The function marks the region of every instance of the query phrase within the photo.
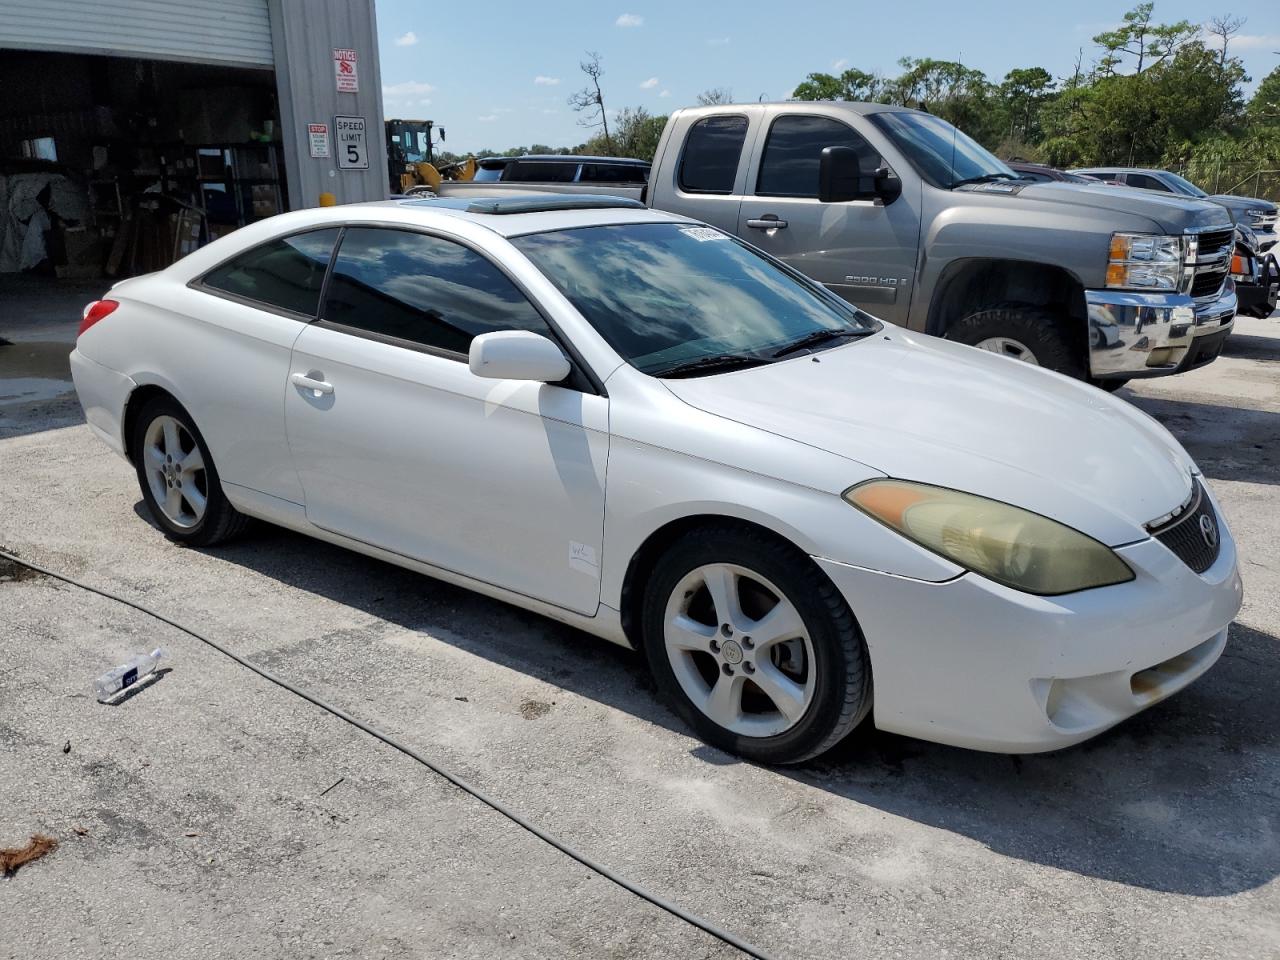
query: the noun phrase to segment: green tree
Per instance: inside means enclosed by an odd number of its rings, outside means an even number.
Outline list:
[[[1280,66],[1270,72],[1261,82],[1248,104],[1247,113],[1250,120],[1268,126],[1280,126]]]
[[[835,101],[872,102],[881,100],[884,85],[878,76],[853,68],[844,71],[839,76],[818,72],[809,74],[793,91],[792,99],[810,101],[826,100]]]

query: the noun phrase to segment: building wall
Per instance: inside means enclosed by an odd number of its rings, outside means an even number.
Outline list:
[[[115,0],[95,3],[67,0],[0,0],[0,48],[73,52],[189,62],[269,67],[273,62],[267,0]]]
[[[383,109],[373,0],[268,0],[288,185],[288,204],[291,209],[318,205],[321,193],[332,193],[338,203],[387,199],[389,188],[383,128]],[[365,143],[368,168],[360,170],[341,169],[337,160],[341,147],[335,129],[335,116],[360,117],[365,120]],[[335,78],[334,49],[356,50],[359,92],[338,92]],[[312,122],[329,125],[329,158],[311,158],[307,128]]]

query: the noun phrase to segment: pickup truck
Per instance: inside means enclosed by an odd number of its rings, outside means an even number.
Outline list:
[[[650,207],[696,218],[740,237],[826,285],[831,291],[884,320],[1037,364],[1113,389],[1132,378],[1171,374],[1213,361],[1231,331],[1237,304],[1230,273],[1234,227],[1223,207],[1202,200],[1081,184],[1028,182],[958,129],[932,114],[880,104],[843,102],[785,102],[678,109],[666,123],[645,188],[608,187],[609,194],[644,198]],[[443,184],[442,194],[467,193],[496,184]],[[590,189],[585,183],[545,187],[572,192]]]

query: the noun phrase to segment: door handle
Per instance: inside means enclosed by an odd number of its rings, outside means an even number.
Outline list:
[[[758,229],[782,229],[788,227],[788,221],[780,219],[773,215],[766,215],[760,218],[747,219],[746,224],[749,228]]]
[[[300,388],[312,391],[315,397],[334,393],[334,386],[329,382],[300,373],[293,373],[290,378],[290,382]]]

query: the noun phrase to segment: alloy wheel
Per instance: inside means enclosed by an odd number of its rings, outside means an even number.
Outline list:
[[[985,338],[974,345],[980,349],[999,354],[1006,357],[1039,366],[1039,363],[1034,353],[1024,344],[1017,340],[1007,337],[997,336]]]
[[[798,609],[781,591],[761,575],[738,565],[719,563],[696,567],[679,581],[668,600],[664,620],[665,649],[676,678],[687,697],[704,714],[722,728],[742,736],[767,737],[783,733],[799,722],[815,698],[816,674],[813,645]]]
[[[176,418],[164,414],[152,420],[144,437],[142,454],[146,479],[155,502],[167,519],[177,527],[188,529],[197,526],[205,515],[208,503],[208,477],[202,453],[190,431]]]

